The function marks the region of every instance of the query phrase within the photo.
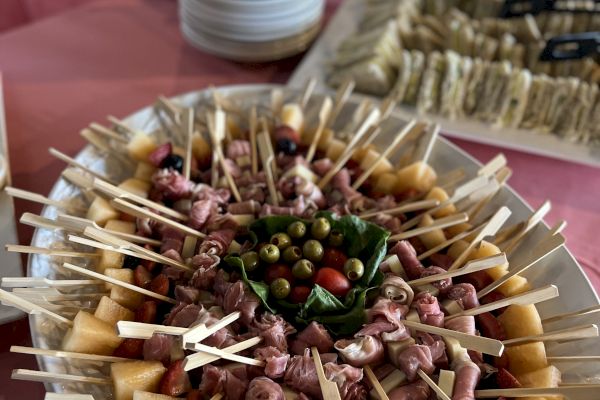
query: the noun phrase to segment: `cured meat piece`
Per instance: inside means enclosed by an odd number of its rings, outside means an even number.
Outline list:
[[[307,205],[303,197],[299,197],[294,200],[293,205],[289,206],[274,206],[270,204],[263,204],[261,211],[259,215],[261,217],[272,215],[290,215],[300,217],[302,217],[307,209]]]
[[[239,178],[242,174],[242,170],[234,160],[227,158],[225,158],[224,163],[224,167],[227,168],[227,169],[230,174],[234,179]],[[221,177],[224,174],[222,166],[220,164],[219,168]]]
[[[401,224],[402,226],[402,221],[398,218],[394,216],[388,214],[380,213],[376,214],[373,220],[374,223],[383,227],[387,230],[394,234],[401,233],[402,231]]]
[[[193,304],[198,302],[200,295],[200,290],[194,287],[179,285],[175,286],[175,298],[177,301],[189,304]]]
[[[172,207],[174,210],[186,215],[189,215],[190,212],[192,207],[192,203],[191,199],[182,199],[177,201],[172,204]]]
[[[201,200],[210,200],[217,204],[224,204],[228,203],[231,197],[231,194],[229,190],[224,188],[214,189],[209,185],[200,183],[194,186],[192,199],[196,201]]]
[[[159,392],[168,396],[178,397],[190,391],[192,387],[188,374],[183,367],[183,360],[177,360],[170,365],[160,381],[159,388]]]
[[[446,292],[452,285],[453,283],[451,278],[449,278],[436,281],[432,282],[431,284],[438,289],[439,289],[442,294]],[[424,269],[421,274],[420,278],[441,274],[447,271],[441,267],[437,266],[431,266]]]
[[[148,160],[152,165],[156,167],[160,167],[162,163],[172,152],[172,145],[169,141],[159,146],[148,156]]]
[[[395,196],[387,195],[377,199],[376,204],[376,208],[379,210],[388,210],[397,207],[397,203],[394,197]]]
[[[466,283],[461,283],[454,285],[448,289],[446,294],[449,299],[457,301],[462,308],[466,310],[479,306],[479,302],[477,298],[476,290],[473,285]]]
[[[316,346],[320,353],[327,353],[333,349],[334,343],[329,333],[325,327],[317,322],[313,321],[303,330],[299,333],[291,345],[291,352],[300,355],[304,353],[305,349],[314,346]]]
[[[141,236],[148,237],[152,237],[153,233],[152,225],[151,222],[150,218],[143,218],[137,217],[135,221],[136,223],[136,234]]]
[[[363,386],[359,383],[363,378],[363,372],[362,368],[356,368],[347,364],[340,364],[328,362],[323,364],[325,375],[327,379],[337,384],[341,396],[343,400],[356,399],[366,399],[366,391]]]
[[[402,386],[392,390],[388,395],[390,400],[427,400],[430,396],[430,388],[423,380],[419,380],[415,382],[408,385]]]
[[[435,371],[435,367],[433,363],[430,346],[414,344],[415,345],[411,345],[399,354],[395,364],[406,374],[409,381],[414,381],[417,377],[417,371],[420,369],[429,375]]]
[[[184,261],[181,256],[180,253],[173,249],[169,249],[163,253],[161,253],[161,255],[181,263]]]
[[[160,169],[152,177],[152,182],[155,190],[160,193],[161,197],[168,200],[174,201],[190,197],[192,193],[192,190],[194,183],[188,180],[177,171],[172,169]]]
[[[203,200],[198,200],[193,203],[189,215],[190,219],[189,220],[188,225],[194,229],[199,230],[203,228],[211,216],[218,212],[218,208],[216,203],[211,199],[201,199]]]
[[[268,378],[277,379],[283,377],[290,358],[290,355],[281,351],[275,347],[271,346],[258,348],[254,352],[254,358],[265,361],[266,364],[264,369],[264,373]]]
[[[301,178],[296,176],[289,176],[287,177],[282,177],[277,183],[277,188],[283,197],[285,199],[289,199],[293,198],[296,194],[296,185],[300,182]]]
[[[226,153],[226,157],[230,159],[236,160],[236,159],[241,157],[250,155],[251,149],[250,142],[246,140],[232,140],[227,146]]]
[[[248,385],[248,381],[237,376],[228,370],[219,368],[208,364],[203,367],[202,380],[198,389],[203,394],[210,397],[218,393],[224,393],[227,400],[243,400],[245,396],[246,390]]]
[[[262,205],[266,201],[266,192],[267,187],[266,183],[254,183],[247,186],[240,187],[240,195],[243,201],[254,200]]]
[[[325,208],[327,204],[327,200],[321,190],[317,185],[312,182],[302,178],[296,177],[300,180],[296,184],[295,189],[295,193],[297,197],[303,196],[307,202],[311,202],[315,204],[318,208]]]
[[[121,343],[115,350],[113,353],[113,356],[118,357],[122,357],[132,359],[143,359],[143,349],[145,340],[141,339],[125,338]]]
[[[351,178],[350,171],[346,168],[342,168],[339,172],[334,175],[331,181],[331,187],[336,191],[340,192],[346,202],[350,203],[357,198],[362,197],[361,193],[351,187]]]
[[[134,281],[135,285],[143,288],[147,288],[151,281],[153,277],[151,273],[142,265],[140,264],[135,268],[134,273]]]
[[[356,335],[379,335],[384,342],[402,340],[410,337],[410,333],[401,321],[402,317],[408,312],[408,307],[379,296],[372,308],[367,310],[367,319],[370,323],[365,325]]]
[[[446,320],[444,327],[448,329],[460,332],[467,334],[474,335],[476,334],[475,319],[473,316],[461,316]],[[489,337],[491,336],[485,335]]]
[[[397,255],[409,279],[416,279],[420,277],[422,272],[424,268],[421,263],[417,258],[417,253],[414,247],[407,240],[403,240],[396,243],[388,252],[388,254],[393,254]]]
[[[485,271],[477,271],[460,277],[460,283],[468,283],[474,286],[477,291],[481,290],[488,285],[494,281],[489,274]]]
[[[172,336],[163,334],[154,333],[151,338],[146,340],[143,346],[143,358],[147,361],[159,361],[166,365],[170,364],[171,358],[171,350],[174,340]]]
[[[363,336],[353,339],[342,339],[335,342],[334,347],[340,354],[340,355],[345,362],[355,367],[362,367],[366,365],[378,365],[382,363],[384,359],[384,347],[380,340],[372,336]]]
[[[203,309],[203,307],[198,305],[192,304],[183,304],[182,302],[182,306],[178,305],[172,309],[165,320],[165,324],[173,326],[176,326],[188,328],[197,320],[200,313]]]
[[[256,174],[245,173],[240,177],[236,180],[236,184],[241,188],[253,184],[266,184],[266,177],[265,172],[261,170]]]
[[[212,289],[217,273],[217,266],[221,259],[216,255],[211,255],[203,253],[192,257],[191,264],[196,270],[193,275],[190,282],[193,286],[199,289]]]
[[[433,364],[445,356],[445,350],[446,348],[445,343],[441,337],[437,335],[434,335],[422,332],[417,332],[417,343],[429,347],[431,354]]]
[[[226,314],[229,314],[235,311],[240,311],[241,313],[240,321],[247,326],[254,318],[256,309],[261,305],[260,300],[242,281],[238,281],[229,286],[223,298],[223,308]]]
[[[296,355],[291,358],[284,376],[284,381],[287,386],[299,392],[302,392],[313,398],[320,399],[322,398],[321,391],[315,367],[312,359],[310,356],[310,350],[307,349],[304,355]]]
[[[170,250],[174,250],[178,253],[181,253],[185,236],[181,231],[167,226],[162,225],[160,229],[161,237],[161,242],[160,253],[162,254]]]
[[[169,293],[170,283],[168,278],[165,274],[161,273],[156,276],[150,283],[148,289],[155,293],[165,296]]]
[[[503,327],[493,314],[488,312],[477,315],[477,324],[481,332],[484,336],[498,340],[503,340],[507,339],[506,333]]]
[[[481,377],[481,372],[479,367],[471,361],[461,360],[459,364],[452,366],[454,371],[455,371],[456,377],[452,400],[474,400],[475,398],[474,391]]]
[[[235,236],[236,231],[232,229],[223,229],[211,232],[203,241],[200,246],[199,253],[206,253],[210,255],[216,255],[220,257],[224,255],[231,244]]]
[[[439,253],[435,253],[428,257],[429,258],[434,266],[437,266],[447,271],[450,267],[453,264],[454,260],[453,258],[445,254]]]
[[[413,303],[416,307],[421,323],[439,327],[444,327],[444,314],[441,310],[437,298],[428,292],[420,292],[415,298]]]
[[[411,287],[400,277],[392,274],[388,274],[381,285],[380,290],[380,295],[385,298],[389,299],[397,303],[404,305],[410,305],[412,302],[414,297],[414,293]]]
[[[333,162],[328,158],[323,158],[318,160],[317,160],[312,163],[312,169],[316,174],[320,176],[324,176],[330,171],[333,166]]]
[[[252,380],[249,385],[248,390],[245,396],[245,400],[283,400],[285,399],[283,391],[280,385],[276,383],[270,379],[266,377],[259,377]]]
[[[243,202],[237,203],[232,203],[227,206],[227,211],[232,214],[236,215],[241,214],[257,214],[261,208],[261,204],[254,200],[248,200]]]
[[[236,343],[235,337],[235,333],[232,329],[232,324],[219,330],[210,336],[203,340],[203,343],[209,346],[220,348],[226,347]],[[210,326],[220,320],[224,315],[223,310],[219,307],[212,307],[209,309],[204,309],[199,313],[198,317],[191,326],[202,324]]]
[[[144,301],[141,306],[136,309],[135,314],[135,321],[145,323],[156,323],[157,307],[157,302],[150,300],[148,301]]]
[[[287,352],[288,345],[286,337],[296,332],[295,328],[286,321],[280,316],[267,313],[263,313],[259,319],[255,319],[249,327],[249,331],[263,338],[263,342],[265,346],[272,346],[282,352]]]

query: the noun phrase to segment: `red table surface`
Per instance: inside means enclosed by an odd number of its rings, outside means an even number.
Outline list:
[[[214,85],[267,82],[285,83],[302,56],[278,62],[262,64],[241,64],[220,59],[196,50],[184,42],[179,32],[176,3],[168,0],[108,0],[93,2],[35,23],[0,34],[0,69],[4,82],[9,148],[14,186],[46,194],[66,165],[50,156],[47,149],[52,146],[70,155],[76,154],[84,144],[78,132],[92,121],[103,122],[108,114],[121,117],[153,102],[158,94],[173,95]],[[599,254],[600,238],[596,231],[600,223],[600,170],[561,161],[459,140],[452,140],[480,160],[487,161],[500,151],[504,152],[514,173],[509,183],[534,207],[549,198],[554,206],[547,219],[551,224],[563,218],[569,222],[565,232],[569,248],[584,267],[595,287],[600,289]],[[0,400],[12,398],[18,393],[21,398],[35,399],[44,397],[42,384],[9,380],[12,368],[36,368],[32,356],[20,356],[7,353],[9,345],[29,343],[27,322],[21,321],[0,328],[2,343],[0,359]],[[27,211],[38,213],[41,207],[28,202],[16,201],[16,217]],[[30,243],[32,228],[19,226],[19,239],[22,244]],[[327,17],[332,13],[341,0],[328,0]]]

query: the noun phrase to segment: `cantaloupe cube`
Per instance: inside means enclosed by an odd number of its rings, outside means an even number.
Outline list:
[[[111,377],[113,381],[115,400],[133,400],[134,393],[136,390],[148,392],[157,392],[160,382],[166,370],[162,363],[158,361],[131,361],[129,362],[119,362],[111,364]]]
[[[425,199],[430,200],[434,199],[439,201],[440,204],[449,199],[447,192],[443,189],[437,186],[432,188],[426,196]],[[436,211],[432,215],[436,218],[441,218],[457,212],[456,208],[454,204],[448,204],[448,205]]]
[[[110,298],[126,308],[135,309],[143,302],[144,296],[141,294],[123,287],[107,283],[107,289],[111,289]],[[109,268],[104,271],[104,274],[113,278],[127,283],[134,284],[134,270],[124,268],[122,269],[113,269]]]
[[[177,398],[171,396],[143,391],[136,390],[133,395],[133,400],[176,400]]]
[[[332,139],[330,142],[326,151],[326,157],[335,162],[342,155],[345,150],[347,146],[347,143],[341,140],[337,139]]]
[[[126,321],[133,321],[135,316],[134,312],[122,306],[118,303],[106,296],[103,296],[100,301],[96,310],[94,314],[95,317],[112,325],[116,325],[117,322],[121,320]]]
[[[333,130],[326,128],[322,132],[319,140],[317,144],[317,149],[320,151],[326,151],[328,147],[331,140],[335,138],[335,134]],[[316,133],[316,127],[313,127],[309,129],[305,128],[302,134],[300,142],[305,146],[310,146],[313,140]]]
[[[509,339],[542,334],[543,330],[542,322],[536,307],[532,304],[528,305],[518,305],[514,304],[507,307],[505,311],[498,317],[499,322],[502,324]]]
[[[446,239],[443,229],[436,229],[434,230],[418,236],[427,249],[430,249],[444,242]],[[419,227],[424,227],[432,225],[435,221],[430,215],[426,214],[424,216],[419,224]]]
[[[109,219],[116,219],[121,215],[118,211],[111,206],[109,202],[100,196],[97,196],[91,204],[86,214],[86,218],[92,220],[102,227]]]
[[[106,250],[97,250],[100,255],[96,269],[97,272],[102,273],[107,269],[119,269],[123,267],[124,260],[125,256],[122,254],[114,251]]]
[[[517,375],[547,367],[547,363],[545,347],[543,342],[534,342],[521,345],[513,346],[507,346],[505,349],[505,353],[508,357],[509,361],[509,371],[513,374]]]
[[[299,104],[295,103],[288,103],[283,105],[280,116],[281,118],[282,124],[289,126],[302,136],[304,124],[304,117],[302,109]]]
[[[106,222],[104,228],[108,230],[129,234],[134,234],[136,230],[136,225],[134,222],[126,221],[115,219]]]
[[[147,182],[151,182],[152,176],[156,171],[156,167],[153,166],[153,165],[146,162],[139,162],[137,165],[136,170],[133,177],[140,180]]]
[[[226,116],[226,128],[229,132],[233,138],[245,138],[238,122],[234,115],[230,114],[229,112]]]
[[[561,382],[561,373],[559,369],[552,365],[550,365],[544,368],[526,373],[516,376],[516,377],[522,385],[523,387],[532,388],[543,388],[558,387]]]
[[[136,132],[127,145],[127,149],[129,156],[138,161],[147,162],[150,154],[156,149],[157,145],[154,140],[154,139],[142,132]]]
[[[384,173],[378,176],[376,180],[375,179],[375,184],[373,190],[375,193],[389,194],[393,193],[394,188],[396,185],[397,178],[394,173],[388,172],[389,173]]]
[[[506,282],[496,289],[499,292],[505,296],[508,297],[514,296],[523,293],[532,289],[532,288],[527,279],[519,275],[515,275],[507,280]]]
[[[495,245],[487,241],[483,240],[475,249],[467,259],[471,260],[490,257],[501,253],[501,250]],[[496,280],[508,273],[508,264],[504,264],[492,268],[487,270],[488,275],[494,280]]]
[[[469,243],[463,240],[459,240],[455,242],[448,248],[447,252],[448,253],[446,254],[454,259],[456,259],[466,250],[469,245]]]
[[[394,193],[399,195],[409,190],[414,190],[420,193],[428,192],[435,184],[437,176],[434,170],[427,164],[421,161],[409,165],[397,171],[397,181],[394,189]]]
[[[200,135],[194,135],[192,139],[192,153],[194,157],[198,162],[200,166],[209,166],[212,158],[212,149],[210,145],[206,139]]]
[[[62,348],[64,351],[68,351],[102,355],[111,355],[120,344],[123,339],[118,336],[114,326],[84,311],[79,311],[73,321],[73,326],[66,334],[63,339]]]
[[[451,238],[459,234],[470,230],[473,229],[473,225],[467,222],[463,222],[463,223],[458,224],[445,228],[445,231],[448,237]],[[468,237],[464,238],[468,240]]]
[[[370,168],[374,165],[381,154],[377,151],[373,149],[368,149],[360,162],[360,168],[364,171]],[[375,178],[386,172],[390,172],[393,170],[393,166],[387,158],[384,158],[378,161],[375,168],[371,174],[371,177]]]
[[[129,178],[119,184],[118,187],[143,198],[147,198],[149,192],[151,188],[151,184],[143,180],[138,179],[134,178]]]
[[[369,145],[357,148],[353,153],[351,157],[351,159],[359,163],[362,161],[369,150],[377,150],[377,149],[374,144],[369,144]]]

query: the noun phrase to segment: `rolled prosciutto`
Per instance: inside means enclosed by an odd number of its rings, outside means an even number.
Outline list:
[[[347,363],[355,367],[362,367],[365,365],[378,365],[382,363],[385,357],[384,346],[380,340],[373,336],[364,336],[351,339],[342,339],[335,342],[334,347],[339,353],[342,359]]]
[[[403,305],[410,305],[412,302],[414,297],[414,293],[411,287],[400,277],[392,274],[388,274],[381,285],[380,292],[381,296]]]

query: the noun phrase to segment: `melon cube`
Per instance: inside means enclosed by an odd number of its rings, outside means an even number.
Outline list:
[[[341,157],[347,146],[347,143],[341,140],[337,139],[332,139],[330,142],[328,147],[326,151],[326,157],[335,162],[336,161]]]
[[[484,240],[482,240],[471,255],[470,259],[477,259],[490,257],[501,253],[502,251],[494,244]]]
[[[99,196],[97,196],[91,204],[86,214],[86,218],[92,220],[102,227],[109,219],[115,219],[119,218],[120,214],[117,210],[113,208],[107,200]]]
[[[446,238],[443,230],[438,228],[432,231],[423,234],[418,236],[427,249],[433,248],[446,241]],[[426,227],[434,224],[435,220],[429,215],[426,213],[419,224],[419,227]]]
[[[301,135],[303,130],[304,122],[304,117],[302,109],[300,105],[296,103],[288,103],[283,105],[280,116],[283,125],[287,125],[293,129]]]
[[[149,192],[151,188],[151,183],[139,179],[133,178],[129,178],[124,181],[118,185],[119,188],[143,198],[147,198]]]
[[[424,199],[429,200],[435,199],[439,201],[440,204],[449,199],[447,192],[443,189],[436,186],[431,189]],[[448,204],[448,205],[436,211],[432,215],[436,218],[440,218],[456,213],[456,208],[454,204]]]
[[[396,186],[397,177],[394,173],[388,172],[389,173],[384,173],[378,176],[376,180],[375,179],[375,184],[373,190],[374,192],[384,194],[391,194]]]
[[[133,395],[133,400],[176,400],[177,398],[171,396],[160,394],[153,393],[144,391],[136,390]]]
[[[156,172],[156,167],[153,166],[153,165],[146,162],[139,162],[136,168],[136,170],[134,174],[134,178],[147,182],[151,182],[153,174]]]
[[[335,138],[334,131],[326,127],[322,132],[317,145],[317,149],[321,151],[326,151],[329,144],[331,140]],[[309,129],[305,129],[301,137],[300,143],[307,147],[311,145],[316,133],[316,127],[314,127]]]
[[[142,132],[136,132],[127,145],[127,150],[129,155],[135,160],[143,162],[147,162],[150,154],[156,149],[157,145],[154,140],[154,139]]]
[[[212,157],[212,149],[208,141],[204,139],[201,135],[194,135],[192,139],[192,153],[194,157],[198,162],[200,166],[206,166],[210,165]]]
[[[116,219],[107,221],[104,227],[105,229],[117,232],[129,234],[135,234],[136,230],[136,226],[135,222],[126,221]]]
[[[473,229],[473,225],[467,222],[462,223],[450,226],[444,229],[448,237],[451,238],[459,234],[470,230]],[[469,237],[465,237],[466,240]]]
[[[527,279],[519,275],[515,275],[507,280],[506,282],[496,289],[499,292],[508,297],[514,296],[525,292],[531,290],[532,288]]]
[[[100,255],[96,269],[97,272],[102,273],[107,269],[119,269],[123,267],[124,259],[125,256],[122,254],[114,251],[108,250],[98,250]]]
[[[521,345],[511,346],[507,346],[505,349],[505,353],[508,357],[509,361],[509,371],[513,374],[517,375],[547,367],[547,363],[545,347],[543,342],[534,342]]]
[[[400,195],[410,190],[414,190],[419,193],[424,193],[429,191],[434,186],[437,176],[434,170],[427,164],[421,161],[409,165],[397,171],[397,181],[394,189],[394,193]]]
[[[133,400],[134,393],[136,390],[148,392],[157,392],[159,387],[160,382],[166,370],[162,363],[158,361],[131,361],[127,362],[119,362],[111,364],[111,377],[113,381],[115,400]]]
[[[135,309],[143,302],[144,296],[139,293],[123,287],[107,283],[107,289],[111,289],[110,298],[126,308]],[[128,283],[134,284],[134,271],[130,269],[113,269],[109,268],[104,271],[104,274],[115,279]]]
[[[550,365],[544,368],[526,373],[516,376],[516,377],[522,385],[523,387],[532,388],[543,388],[558,387],[561,382],[561,373],[559,369],[552,365]]]
[[[114,326],[84,311],[79,311],[73,321],[73,327],[69,329],[63,339],[62,346],[62,350],[67,351],[103,355],[111,355],[115,349],[119,346],[123,339],[118,336]]]
[[[116,325],[117,322],[122,320],[125,321],[133,321],[135,316],[134,312],[122,306],[118,303],[106,296],[103,296],[100,301],[96,310],[94,314],[95,317],[112,325]]]
[[[376,147],[372,144],[368,144],[370,145],[360,147],[356,149],[353,153],[351,157],[351,159],[359,163],[361,162],[369,150],[376,150]]]
[[[380,383],[386,393],[390,392],[394,389],[400,386],[407,384],[408,380],[406,375],[403,371],[396,369],[391,373],[383,379],[382,379]],[[372,389],[369,394],[371,399],[381,399],[375,390],[376,389]]]
[[[448,248],[447,253],[447,255],[454,259],[456,259],[466,250],[469,245],[469,243],[463,240],[459,240],[455,242]]]
[[[393,170],[393,166],[387,158],[384,158],[377,162],[378,159],[381,154],[377,151],[373,149],[368,149],[360,161],[360,168],[365,171],[373,166],[376,163],[375,169],[372,171],[371,176],[375,178],[386,172],[390,172]]]
[[[499,322],[502,324],[509,339],[542,334],[543,330],[542,322],[536,307],[532,304],[528,305],[518,305],[514,304],[507,307],[505,311],[498,317]]]

